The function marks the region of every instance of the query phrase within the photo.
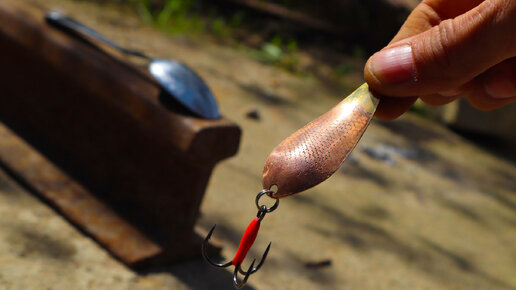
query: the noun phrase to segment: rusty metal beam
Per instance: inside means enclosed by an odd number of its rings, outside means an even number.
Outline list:
[[[129,264],[157,255],[162,251],[161,247],[150,240],[138,230],[118,215],[108,206],[93,196],[90,192],[53,164],[5,126],[0,123],[0,161],[3,166],[7,167],[17,180],[34,192],[36,192],[70,220],[73,224],[82,225],[81,229],[90,235],[96,238],[99,243]],[[118,244],[123,240],[123,244]]]
[[[194,237],[193,230],[207,182],[216,163],[235,154],[239,148],[240,128],[226,119],[213,121],[201,120],[186,114],[178,105],[171,103],[164,104],[159,86],[144,72],[123,61],[69,37],[45,24],[42,11],[20,6],[8,1],[0,3],[0,46],[3,57],[0,73],[0,120],[39,152],[48,162],[41,161],[30,165],[21,157],[15,158],[9,155],[14,147],[0,149],[0,158],[12,172],[27,183],[83,230],[105,245],[113,254],[131,266],[167,261],[184,257],[192,246]],[[125,235],[136,237],[129,247],[125,241]],[[61,180],[67,180],[64,187],[52,187]],[[68,202],[64,202],[56,191],[68,196]],[[127,224],[115,235],[123,220]],[[79,209],[76,205],[77,199],[84,203]],[[97,218],[91,218],[91,212],[98,212]],[[96,227],[90,227],[98,217]],[[81,198],[72,197],[71,191]]]

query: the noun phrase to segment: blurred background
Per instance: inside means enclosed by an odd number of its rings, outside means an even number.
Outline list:
[[[279,209],[264,220],[260,234],[249,255],[258,258],[271,240],[272,247],[264,267],[251,277],[245,289],[516,289],[516,106],[512,105],[494,112],[481,112],[471,108],[467,102],[458,101],[438,109],[419,103],[398,120],[386,122],[374,120],[356,149],[336,174],[324,183],[304,193],[282,200]],[[276,145],[296,130],[328,110],[363,83],[363,67],[368,57],[386,45],[419,0],[328,0],[324,1],[292,0],[276,1],[254,0],[0,0],[0,8],[12,7],[37,13],[58,10],[84,23],[124,46],[153,56],[183,61],[204,79],[215,94],[222,116],[242,129],[238,154],[215,167],[200,205],[200,214],[195,216],[195,228],[203,235],[216,223],[214,238],[222,248],[221,260],[230,260],[248,223],[256,213],[254,197],[261,189],[261,175],[266,157]],[[232,269],[214,270],[198,256],[136,271],[112,255],[81,229],[75,227],[46,201],[31,193],[31,188],[21,184],[8,166],[3,163],[0,179],[0,289],[232,289]],[[138,67],[145,65],[139,60],[109,51],[122,61]]]

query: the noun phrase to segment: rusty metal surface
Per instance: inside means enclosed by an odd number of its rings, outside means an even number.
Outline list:
[[[11,171],[16,178],[32,190],[36,192],[63,214],[73,223],[80,226],[82,230],[92,236],[101,244],[113,253],[118,258],[130,264],[155,256],[162,251],[161,247],[150,240],[138,230],[132,226],[65,173],[60,170],[16,135],[4,125],[0,123],[0,162]]]
[[[175,104],[163,101],[159,86],[138,69],[114,56],[103,53],[48,26],[43,19],[44,11],[25,7],[21,9],[3,1],[0,5],[0,45],[3,54],[10,56],[3,59],[0,74],[0,120],[55,165],[94,196],[96,200],[112,209],[121,218],[162,249],[159,260],[164,262],[184,257],[193,244],[195,223],[199,215],[199,207],[213,168],[218,162],[235,154],[240,143],[240,127],[225,118],[215,121],[198,119],[187,114]],[[143,262],[143,258],[153,255],[145,247],[138,249],[141,244],[135,242],[134,247],[125,245],[122,238],[108,248],[129,265]],[[111,233],[107,230],[90,232],[98,240],[109,240]],[[88,232],[91,219],[85,217],[76,221],[80,228]],[[76,212],[71,203],[64,203],[63,207],[72,209],[63,213],[67,216]],[[9,170],[18,172],[13,162]],[[39,186],[50,186],[41,181]],[[119,255],[134,250],[133,254]],[[49,195],[52,200],[59,196]],[[99,208],[92,205],[95,212]]]
[[[265,164],[263,175],[263,185],[266,190],[275,185],[278,189],[270,197],[280,198],[301,192],[318,184],[330,177],[340,166],[354,148],[366,129],[378,104],[378,99],[372,96],[366,83],[332,109],[296,132],[282,142],[272,151]]]

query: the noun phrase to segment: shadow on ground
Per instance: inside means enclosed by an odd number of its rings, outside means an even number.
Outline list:
[[[338,223],[338,228],[343,230],[336,232],[327,230],[323,227],[307,225],[306,229],[327,237],[335,237],[355,250],[364,253],[378,251],[386,252],[395,256],[406,263],[408,267],[414,268],[435,278],[445,281],[452,281],[461,285],[473,285],[474,281],[481,280],[487,285],[494,285],[508,289],[516,289],[510,285],[480,270],[474,261],[465,256],[454,252],[426,238],[415,236],[409,240],[419,240],[418,244],[409,244],[397,238],[386,230],[372,223],[348,215],[343,211],[332,207],[306,195],[297,195],[293,197],[298,203],[308,206],[313,210],[317,210],[319,219]],[[364,213],[375,218],[389,219],[388,211],[378,206],[365,209]],[[473,219],[479,220],[478,216],[472,211],[460,207],[459,211]]]
[[[152,269],[145,272],[141,272],[142,275],[157,274],[170,274],[174,276],[192,289],[197,290],[215,289],[228,290],[236,289],[232,286],[233,276],[230,272],[234,267],[227,268],[231,270],[223,270],[214,268],[207,264],[202,258],[198,258],[176,264]],[[246,284],[242,289],[249,290],[256,289],[248,284]],[[252,276],[248,279],[252,280]]]

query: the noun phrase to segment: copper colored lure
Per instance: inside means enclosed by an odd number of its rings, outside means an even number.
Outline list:
[[[331,176],[340,166],[354,148],[362,136],[370,122],[378,105],[379,101],[370,91],[367,84],[363,85],[329,111],[297,131],[281,143],[272,151],[265,164],[262,181],[264,190],[260,192],[256,198],[256,205],[258,209],[257,218],[251,222],[243,237],[236,255],[233,260],[223,264],[217,264],[210,260],[206,253],[206,247],[215,227],[208,234],[203,245],[203,256],[211,264],[216,267],[224,267],[235,266],[234,275],[234,286],[240,288],[244,286],[249,276],[257,271],[263,264],[270,248],[270,243],[265,251],[258,266],[253,268],[255,260],[246,272],[242,270],[241,266],[258,233],[260,223],[266,214],[276,209],[279,203],[279,199],[304,191],[322,182]],[[271,209],[259,204],[259,199],[265,194],[277,200]],[[238,273],[243,274],[245,278],[239,282]],[[273,185],[277,187],[273,192]]]
[[[277,190],[268,196],[275,198],[283,198],[306,190],[324,181],[334,173],[354,148],[367,128],[379,102],[379,100],[370,93],[367,83],[363,85],[329,111],[297,131],[281,143],[272,151],[265,164],[263,175],[263,185],[265,189],[269,189],[277,185]]]

